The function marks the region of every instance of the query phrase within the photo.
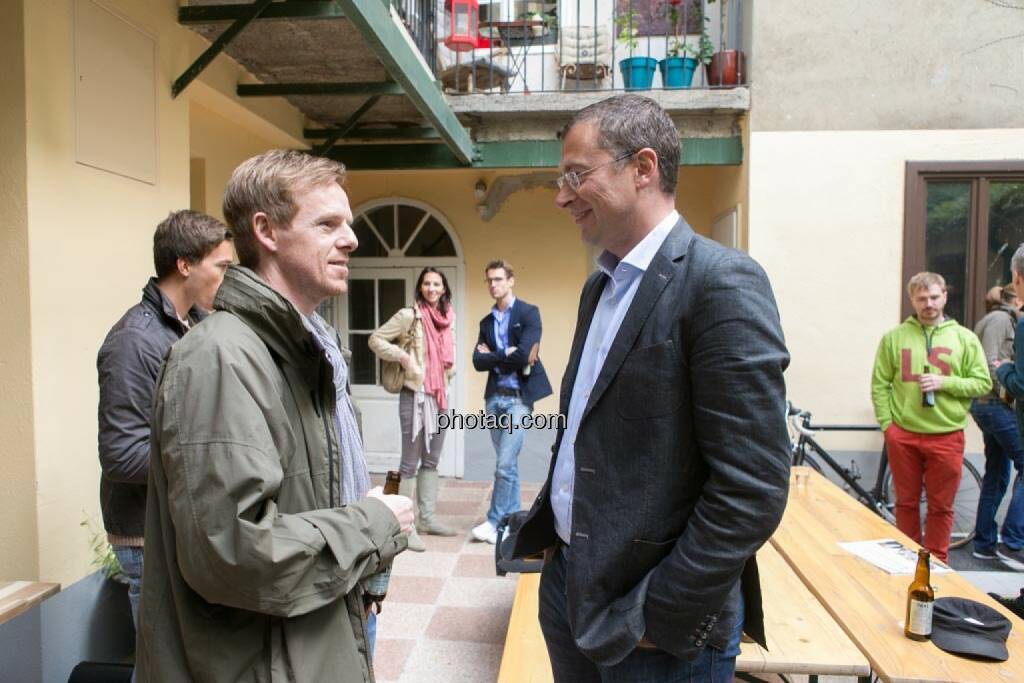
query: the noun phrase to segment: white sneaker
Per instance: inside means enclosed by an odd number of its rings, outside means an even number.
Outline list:
[[[481,542],[486,542],[492,544],[496,544],[497,538],[497,531],[495,526],[487,520],[472,529],[471,533],[474,538]]]

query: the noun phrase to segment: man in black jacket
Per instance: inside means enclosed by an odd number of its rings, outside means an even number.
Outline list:
[[[151,406],[157,378],[169,348],[212,309],[213,299],[232,260],[231,236],[226,227],[214,218],[193,211],[185,210],[172,213],[156,227],[153,244],[155,275],[144,288],[141,302],[129,309],[109,331],[97,356],[99,383],[99,455],[102,471],[100,490],[102,515],[107,536],[129,582],[129,596],[136,629],[142,574],[147,481],[149,471]]]
[[[788,449],[783,371],[789,363],[776,306],[766,274],[750,257],[696,235],[674,209],[680,144],[673,121],[652,99],[625,94],[590,105],[575,115],[564,130],[557,205],[571,212],[584,240],[604,250],[582,292],[576,331],[561,389],[561,411],[568,421],[557,437],[549,477],[518,534],[516,556],[547,551],[540,589],[540,619],[556,681],[603,681],[732,680],[742,630],[764,645],[763,616],[754,554],[780,522],[788,490]]]

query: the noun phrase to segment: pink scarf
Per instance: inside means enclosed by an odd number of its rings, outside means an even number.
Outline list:
[[[425,362],[424,391],[436,398],[439,411],[447,410],[447,395],[445,383],[445,370],[452,367],[454,362],[454,344],[451,326],[455,317],[450,306],[446,315],[442,315],[439,310],[421,302],[418,306],[420,312],[425,341]]]

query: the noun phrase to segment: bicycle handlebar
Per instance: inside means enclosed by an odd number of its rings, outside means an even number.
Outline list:
[[[811,413],[792,404],[792,402],[787,401],[787,406],[788,420],[795,430],[805,436],[810,437],[814,436],[816,431],[880,431],[880,427],[876,425],[811,425]]]

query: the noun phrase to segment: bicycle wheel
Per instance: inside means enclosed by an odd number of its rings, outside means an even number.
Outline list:
[[[975,467],[965,458],[963,462],[960,485],[954,503],[954,518],[950,548],[959,548],[972,541],[975,535],[975,527],[976,515],[981,492],[982,478]]]
[[[975,522],[978,503],[981,491],[981,477],[976,468],[965,458],[963,462],[960,485],[954,500],[954,516],[950,544],[950,548],[959,548],[972,541],[975,535]],[[892,509],[895,503],[896,497],[891,470],[886,470],[883,489],[887,498],[887,508]],[[919,509],[923,520],[927,509],[926,495],[923,491]]]

